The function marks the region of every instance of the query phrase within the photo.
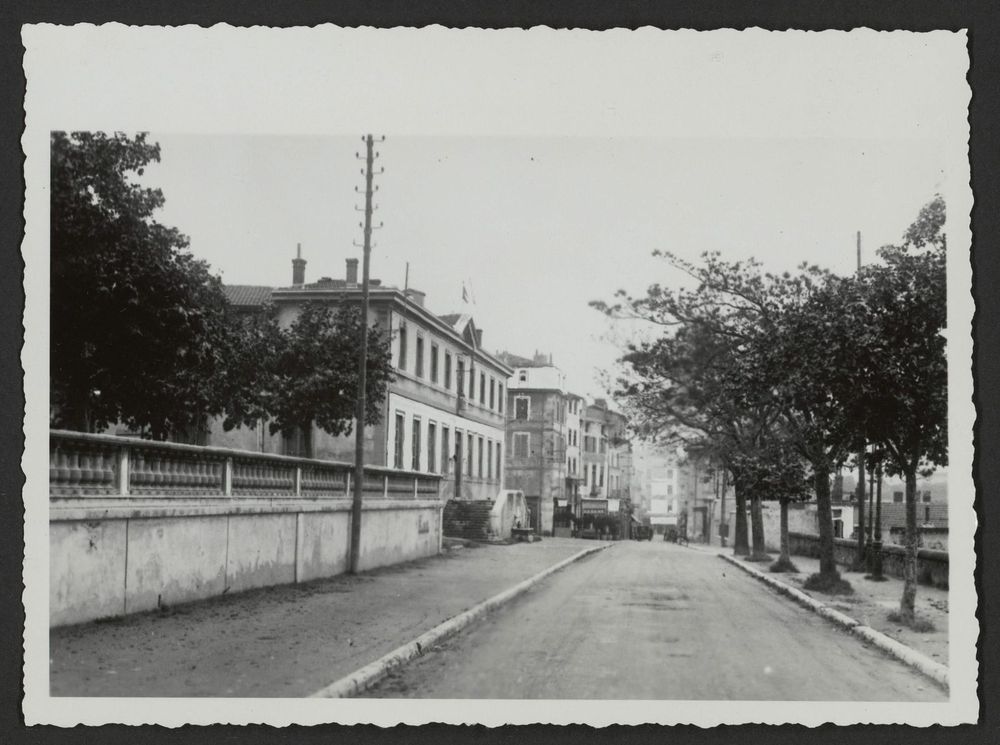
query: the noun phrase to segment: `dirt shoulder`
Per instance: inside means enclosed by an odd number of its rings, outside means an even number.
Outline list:
[[[155,612],[51,630],[50,636],[50,683],[53,696],[179,696],[304,697],[419,635],[442,621],[592,545],[594,541],[548,538],[538,543],[472,547],[355,576],[345,575],[297,585],[282,585],[175,607],[166,612]]]
[[[883,583],[867,580],[864,573],[846,571],[840,567],[841,576],[851,584],[855,594],[849,596],[829,595],[804,589],[803,584],[807,577],[819,570],[819,560],[795,555],[791,558],[799,573],[774,574],[775,577],[855,619],[944,665],[949,664],[948,643],[948,590],[918,584],[916,599],[916,613],[918,618],[926,620],[933,626],[933,630],[918,632],[889,620],[888,615],[898,610],[904,582],[895,578],[888,578]],[[753,564],[759,570],[768,572],[768,564]]]

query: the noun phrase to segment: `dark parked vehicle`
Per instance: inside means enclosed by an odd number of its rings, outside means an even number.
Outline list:
[[[651,526],[645,525],[639,525],[634,527],[633,532],[633,539],[638,540],[652,540],[653,534],[653,530]]]

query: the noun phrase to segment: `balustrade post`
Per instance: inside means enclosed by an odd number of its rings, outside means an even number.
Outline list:
[[[294,480],[294,496],[301,496],[302,472],[302,467],[298,464],[295,469]]]
[[[348,469],[346,476],[346,480],[345,497],[349,497],[351,493],[352,477],[352,473]]]
[[[388,483],[389,479],[388,475],[383,475],[383,497],[386,498],[388,497]]]
[[[120,497],[129,495],[129,462],[130,448],[123,446],[118,449],[117,455],[118,463],[118,489]]]
[[[233,460],[231,457],[227,457],[224,462],[223,481],[223,491],[225,496],[232,496],[233,492]]]
[[[419,477],[414,475],[413,482],[413,499],[416,500],[418,495],[418,487]]]

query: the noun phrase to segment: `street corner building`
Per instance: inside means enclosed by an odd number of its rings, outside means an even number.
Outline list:
[[[380,423],[365,428],[364,463],[442,476],[441,498],[466,501],[494,500],[504,485],[505,386],[512,369],[482,348],[483,334],[469,313],[433,314],[425,304],[425,294],[417,289],[386,286],[378,279],[370,279],[368,322],[390,330],[393,378],[388,387]],[[240,312],[250,312],[273,303],[281,326],[290,326],[306,302],[340,306],[358,302],[362,293],[356,258],[347,258],[344,279],[325,277],[306,283],[306,260],[298,254],[293,260],[292,285],[281,287],[230,285],[224,288],[231,304]],[[270,434],[264,422],[226,432],[217,420],[209,429],[204,444],[300,456],[308,449],[319,460],[353,461],[355,444],[353,435],[331,435],[314,426],[312,431]]]
[[[625,437],[626,418],[609,409],[606,400],[598,399],[588,406],[585,398],[567,389],[565,375],[553,362],[551,357],[536,352],[531,359],[503,351],[499,357],[514,370],[508,385],[508,401],[506,482],[509,489],[523,492],[530,514],[532,527],[541,534],[561,536],[581,535],[596,515],[621,516],[622,520],[630,519],[626,508],[630,497],[631,445]],[[623,536],[628,534],[627,524],[618,531]]]

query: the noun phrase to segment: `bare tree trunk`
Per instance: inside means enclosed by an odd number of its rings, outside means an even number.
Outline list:
[[[815,487],[817,503],[817,513],[819,536],[819,543],[820,575],[839,576],[836,566],[834,554],[834,537],[829,480],[829,466],[825,465],[815,466]]]
[[[771,572],[798,572],[797,568],[792,562],[790,558],[790,544],[788,532],[788,519],[789,499],[780,499],[780,555],[777,561],[772,564],[770,568]]]
[[[746,495],[742,484],[738,478],[734,482],[736,507],[735,522],[734,554],[745,556],[750,554],[748,535],[748,529],[746,515]]]
[[[914,618],[917,577],[917,561],[918,535],[916,508],[916,469],[908,469],[905,474],[906,524],[904,543],[905,555],[903,569],[904,588],[900,604],[900,614],[905,621],[910,621]]]
[[[858,528],[857,541],[857,553],[855,561],[855,570],[860,571],[865,565],[866,561],[865,538],[865,499],[866,495],[865,480],[865,457],[866,451],[863,443],[858,452],[858,481],[855,492],[857,507]]]
[[[751,513],[752,553],[750,557],[750,561],[765,561],[770,559],[766,551],[761,502],[760,495],[754,494],[751,497]]]
[[[788,531],[788,509],[789,501],[786,499],[780,499],[780,555],[779,560],[783,563],[790,563],[790,551]]]

